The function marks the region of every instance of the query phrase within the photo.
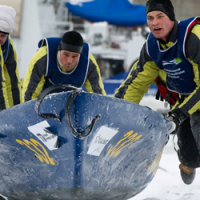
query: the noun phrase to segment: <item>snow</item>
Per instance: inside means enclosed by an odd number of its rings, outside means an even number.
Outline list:
[[[165,104],[164,106],[165,102],[163,101],[157,100],[156,101],[155,96],[148,95],[150,96],[144,96],[140,103],[140,105],[149,107],[150,108],[153,110],[158,112],[158,111],[162,110],[162,113],[165,113],[169,111],[169,104],[168,107],[165,108]]]

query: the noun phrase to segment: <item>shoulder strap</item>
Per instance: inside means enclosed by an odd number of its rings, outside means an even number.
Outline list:
[[[191,32],[192,28],[197,24],[200,24],[200,17],[197,17],[190,25],[188,28],[187,35],[186,36],[186,40],[185,44],[187,44],[188,37]],[[187,55],[186,54],[186,56],[187,56]]]

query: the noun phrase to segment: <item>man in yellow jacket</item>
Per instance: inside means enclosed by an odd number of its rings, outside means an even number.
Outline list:
[[[82,36],[78,32],[74,31],[67,31],[62,37],[48,38],[44,39],[39,42],[39,48],[32,58],[30,62],[23,81],[23,92],[24,100],[26,101],[37,98],[43,90],[53,85],[62,84],[66,84],[74,86],[79,88],[84,85],[87,91],[90,92],[99,94],[106,95],[100,73],[100,70],[96,61],[92,54],[89,51],[89,45],[83,41]]]
[[[0,110],[2,110],[18,104],[23,102],[22,101],[21,82],[19,75],[18,67],[17,62],[17,57],[15,49],[11,38],[10,33],[12,33],[14,28],[14,21],[16,13],[16,11],[11,7],[4,5],[0,5],[0,43],[1,47],[0,54],[0,63],[1,67],[0,74]]]
[[[169,102],[172,92],[179,95],[177,100],[175,96],[174,102],[175,104],[168,114],[168,118],[175,124],[178,138],[178,147],[179,145],[178,155],[179,159],[182,164],[180,166],[182,178],[185,184],[190,184],[193,182],[195,175],[195,168],[200,167],[200,83],[200,18],[196,17],[178,22],[175,18],[173,6],[170,0],[148,0],[146,4],[147,23],[151,31],[141,51],[139,60],[132,69],[124,82],[116,92],[115,97],[124,99],[135,103],[139,103],[145,93],[147,92],[150,85],[158,76],[165,83],[168,93],[165,97]]]

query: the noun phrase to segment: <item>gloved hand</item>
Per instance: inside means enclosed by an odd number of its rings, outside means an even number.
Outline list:
[[[175,134],[177,131],[179,127],[179,125],[188,117],[178,108],[176,109],[175,109],[169,112],[167,116],[170,121],[172,122],[172,126],[169,131],[168,133],[171,134]]]
[[[177,118],[175,116],[171,115],[167,117],[170,122],[171,122],[171,126],[168,131],[168,134],[176,134],[177,131],[179,127],[179,122]]]

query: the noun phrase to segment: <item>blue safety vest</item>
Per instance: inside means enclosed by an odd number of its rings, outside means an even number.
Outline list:
[[[2,50],[6,50],[3,52],[4,63],[5,63],[8,55],[9,45],[10,44],[9,35],[8,36],[4,44],[3,46],[2,44],[2,48],[1,46]]]
[[[190,18],[190,19],[182,21],[178,24],[178,38],[174,44],[172,46],[165,50],[161,50],[160,47],[159,43],[155,37],[152,33],[150,33],[146,43],[147,45],[147,51],[149,55],[155,63],[156,63],[160,70],[165,70],[165,71],[167,75],[166,82],[168,90],[179,93],[180,94],[189,94],[193,92],[196,87],[196,82],[195,84],[194,79],[193,67],[192,65],[186,57],[185,52],[185,43],[188,31],[188,27],[197,19],[195,18]]]
[[[62,72],[57,61],[57,57],[58,47],[61,41],[61,38],[47,38],[45,39],[40,41],[38,45],[39,48],[45,44],[47,47],[47,62],[46,73],[45,75],[46,81],[44,85],[43,90],[52,85],[62,84],[66,84],[74,86],[79,88],[82,87],[85,82],[87,76],[89,63],[89,45],[86,43],[84,43],[83,50],[78,63],[76,67],[72,72],[68,73]]]

